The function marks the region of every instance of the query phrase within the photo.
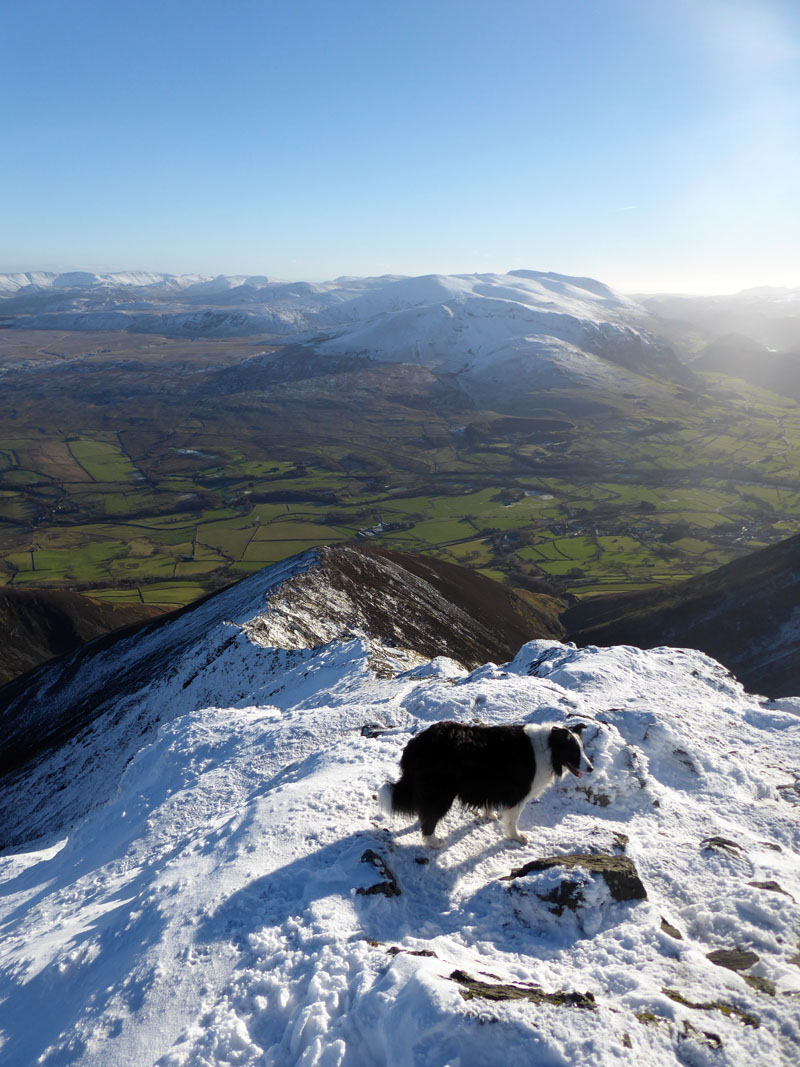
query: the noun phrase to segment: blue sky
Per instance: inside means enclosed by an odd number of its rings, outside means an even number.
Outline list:
[[[137,269],[318,279],[353,274],[501,271],[521,267],[592,275],[626,291],[726,292],[758,284],[800,285],[800,6],[793,0],[492,0],[231,0],[226,4],[201,0],[30,0],[4,4],[0,28],[0,84],[3,90],[0,270],[43,268]]]

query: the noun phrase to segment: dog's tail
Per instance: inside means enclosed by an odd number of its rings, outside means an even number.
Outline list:
[[[388,815],[393,813],[393,801],[394,783],[388,781],[378,789],[378,800],[380,811],[384,814]]]
[[[407,780],[402,777],[397,783],[387,782],[378,790],[378,798],[380,809],[384,814],[397,814],[416,815],[417,811],[414,805],[411,788]]]

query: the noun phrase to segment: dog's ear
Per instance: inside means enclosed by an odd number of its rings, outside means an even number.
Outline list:
[[[589,723],[582,721],[575,723],[570,723],[567,727],[571,732],[579,735],[588,727]]]

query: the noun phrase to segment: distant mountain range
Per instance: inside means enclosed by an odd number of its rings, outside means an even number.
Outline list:
[[[743,335],[771,349],[800,351],[800,287],[784,288],[763,286],[728,295],[704,296],[673,294],[642,295],[636,298],[650,312],[663,322],[662,332],[673,339],[693,335],[698,336],[706,342],[732,334]]]
[[[674,381],[686,380],[687,374],[667,344],[652,334],[652,317],[642,306],[593,279],[519,269],[505,274],[339,279],[321,284],[273,282],[263,277],[234,276],[209,279],[138,272],[111,274],[72,273],[61,275],[34,273],[0,276],[0,324],[6,328],[125,331],[194,338],[259,337],[280,344],[292,343],[323,357],[365,357],[373,361],[424,365],[439,373],[458,374],[461,387],[484,403],[505,403],[516,394],[520,379],[541,388],[586,387],[614,392],[635,391],[641,375]]]
[[[369,354],[371,359],[427,364],[444,371],[467,371],[484,383],[494,375],[505,381],[512,374],[530,374],[534,365],[544,387],[580,380],[583,384],[625,384],[625,371],[678,377],[678,365],[670,347],[690,362],[708,345],[734,334],[780,354],[800,350],[800,289],[759,287],[731,295],[709,296],[661,294],[626,297],[594,279],[530,270],[516,270],[503,274],[347,277],[317,283],[275,280],[262,275],[176,275],[153,271],[88,272],[35,271],[0,274],[0,326],[7,328],[125,331],[191,338],[272,337],[279,343],[303,343],[323,354]],[[797,377],[792,355],[776,377]],[[741,362],[734,359],[727,373],[741,373]]]

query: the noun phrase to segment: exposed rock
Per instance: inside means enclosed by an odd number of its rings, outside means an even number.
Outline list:
[[[760,1027],[760,1021],[757,1016],[739,1009],[734,1006],[722,1001],[696,1002],[690,1000],[676,990],[665,988],[661,991],[673,1001],[683,1006],[698,1010],[713,1010],[722,1012],[724,1015],[736,1017],[744,1024],[756,1028]]]
[[[621,901],[647,899],[647,892],[632,861],[627,856],[600,854],[573,853],[559,856],[553,856],[536,859],[514,870],[501,880],[508,880],[523,877],[533,872],[545,870],[554,867],[579,868],[602,876],[614,900]],[[580,888],[565,882],[559,890],[552,891],[558,895],[560,891],[564,898],[553,901],[561,907],[576,908],[579,902],[574,899],[574,892]],[[552,893],[548,897],[542,899],[551,899]]]
[[[733,840],[718,836],[712,836],[700,842],[700,849],[719,849],[730,852],[735,855],[743,851],[742,846]]]
[[[394,875],[388,867],[382,857],[372,849],[368,849],[361,855],[361,863],[368,862],[376,868],[384,880],[367,888],[361,887],[356,890],[357,895],[372,895],[381,894],[389,897],[402,895]]]
[[[587,785],[577,787],[579,792],[583,793],[589,802],[601,807],[608,807],[611,803],[611,799],[609,795],[603,792],[594,790],[591,786]]]
[[[639,1012],[635,1013],[635,1017],[642,1025],[649,1026],[659,1026],[668,1025],[668,1020],[663,1016],[656,1015],[652,1012],[644,1010]]]
[[[758,991],[771,996],[776,996],[776,988],[773,982],[761,976],[746,974],[742,976],[750,986]]]
[[[495,1001],[504,1000],[527,1000],[536,1004],[549,1004],[592,1009],[596,1007],[595,996],[590,992],[585,993],[561,991],[549,993],[534,985],[519,985],[494,982],[488,983],[475,978],[461,970],[454,970],[449,977],[461,986],[461,995],[466,1001],[478,997]]]
[[[775,881],[773,880],[767,880],[765,881],[751,881],[747,883],[749,886],[771,892],[779,893],[785,895],[794,902],[794,898]]]
[[[742,971],[751,967],[759,961],[759,957],[755,952],[736,949],[718,949],[706,954],[706,958],[716,965],[735,971]]]
[[[412,956],[423,957],[438,958],[437,954],[435,951],[428,949],[415,950],[403,949],[398,946],[391,946],[387,951],[388,954],[393,956],[402,953],[407,954]]]
[[[410,650],[424,657],[447,656],[470,668],[488,661],[501,662],[511,659],[521,644],[535,637],[561,637],[563,630],[544,596],[535,604],[473,570],[428,557],[369,547],[341,545],[316,548],[316,562],[288,578],[271,596],[267,610],[247,623],[244,630],[255,643],[286,648],[314,647],[354,631],[363,632],[389,646]]]
[[[361,730],[361,736],[369,738],[375,738],[384,733],[387,728],[385,725],[379,723],[371,722],[364,725]]]
[[[621,853],[625,852],[630,839],[628,835],[621,832],[615,832],[614,835],[615,845]]]
[[[565,879],[559,886],[546,893],[537,893],[540,899],[552,905],[551,911],[558,915],[562,914],[565,909],[576,911],[585,901],[581,885]]]
[[[705,1031],[700,1031],[691,1024],[687,1018],[683,1022],[683,1033],[681,1036],[705,1047],[715,1050],[722,1048],[722,1041],[719,1035],[713,1032]]]
[[[683,936],[679,930],[665,919],[662,916],[661,921],[661,930],[674,939],[682,940]]]

